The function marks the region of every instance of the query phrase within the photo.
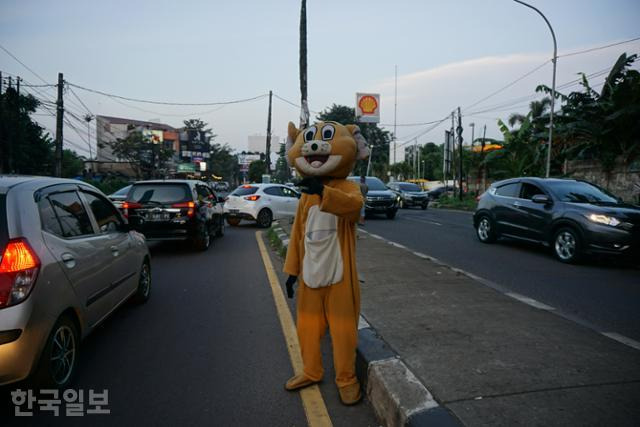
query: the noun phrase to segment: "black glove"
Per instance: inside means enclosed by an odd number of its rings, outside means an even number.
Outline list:
[[[317,177],[307,177],[303,179],[297,184],[303,193],[311,194],[315,194],[322,195],[324,185],[321,180]]]
[[[287,297],[292,299],[294,295],[294,291],[293,286],[297,280],[297,276],[294,276],[290,275],[287,280],[286,283]]]

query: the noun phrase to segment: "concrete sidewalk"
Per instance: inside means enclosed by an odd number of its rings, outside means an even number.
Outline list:
[[[386,425],[450,425],[459,422],[467,426],[559,425],[640,425],[640,352],[554,314],[540,303],[536,308],[488,287],[462,273],[360,230],[357,251],[362,293],[362,316],[367,320],[360,332],[359,361],[367,364],[362,378],[367,385],[367,392],[380,420]],[[286,241],[289,225],[282,223],[281,239]],[[499,260],[486,260],[495,264],[500,269]]]

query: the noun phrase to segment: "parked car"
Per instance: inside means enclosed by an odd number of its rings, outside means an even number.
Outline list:
[[[443,186],[445,185],[438,187],[428,191],[427,194],[429,198],[429,200],[436,200],[443,195],[449,194],[453,194],[454,190],[455,189],[451,186]]]
[[[120,209],[122,208],[122,204],[125,200],[130,189],[131,189],[131,185],[128,185],[124,187],[109,195],[108,196],[108,197],[117,208]]]
[[[140,181],[133,184],[123,205],[123,212],[132,224],[132,227],[144,234],[149,241],[162,241],[175,240],[190,241],[198,250],[205,250],[210,246],[213,235],[220,237],[224,235],[223,205],[224,199],[218,198],[208,185],[199,180],[156,180]]]
[[[72,379],[78,362],[81,339],[86,336],[121,304],[131,298],[138,302],[144,302],[149,298],[151,283],[150,257],[144,237],[131,229],[119,212],[104,194],[91,185],[75,180],[41,177],[1,176],[0,184],[0,385],[11,383],[30,377],[43,387],[66,387]]]
[[[365,179],[368,190],[365,202],[365,214],[384,213],[389,220],[395,218],[401,197],[386,187],[382,181],[376,177],[367,176]],[[359,184],[360,180],[360,176],[349,176],[349,180]]]
[[[556,257],[561,261],[567,263],[577,262],[583,254],[595,253],[614,254],[640,253],[640,207],[626,204],[605,190],[591,183],[585,181],[565,179],[516,178],[494,183],[480,198],[473,220],[479,240],[485,243],[491,243],[501,236],[542,243],[551,247]]]
[[[296,212],[298,203],[300,197],[300,193],[291,188],[284,185],[276,184],[248,184],[239,186],[228,196],[224,206],[224,211],[228,225],[237,226],[243,220],[256,221],[259,226],[265,228],[269,227],[274,219],[279,219],[294,216]]]
[[[429,201],[428,193],[422,190],[419,184],[407,182],[389,182],[388,187],[400,197],[399,204],[399,208],[406,208],[414,206],[419,206],[423,210],[427,209]]]

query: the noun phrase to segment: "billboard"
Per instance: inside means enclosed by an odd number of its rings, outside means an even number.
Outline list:
[[[197,130],[188,130],[181,133],[180,139],[183,144],[186,143],[186,148],[188,151],[203,152],[209,152],[209,138],[204,132]]]
[[[356,93],[356,108],[355,106],[357,120],[364,123],[380,123],[380,94],[366,93]]]
[[[143,129],[142,133],[145,140],[150,142],[154,144],[159,144],[163,143],[164,139],[164,132],[161,130],[155,130]]]

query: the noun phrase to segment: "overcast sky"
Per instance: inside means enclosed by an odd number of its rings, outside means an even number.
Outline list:
[[[295,104],[299,104],[298,39],[300,5],[299,0],[247,1],[55,1],[3,0],[0,18],[0,44],[49,83],[54,83],[60,71],[68,82],[116,95],[167,102],[202,103],[239,100],[266,94],[270,91]],[[511,112],[525,112],[538,83],[551,84],[552,39],[544,21],[535,12],[510,0],[321,1],[307,0],[309,108],[319,112],[334,103],[353,106],[356,92],[380,92],[382,121],[390,131],[394,120],[394,69],[398,68],[397,124],[427,123],[443,118],[458,106],[463,108],[464,139],[471,139],[470,122],[476,123],[476,136],[485,123],[488,137],[499,137],[495,118],[507,118]],[[555,29],[560,55],[640,37],[640,0],[530,0],[543,11]],[[247,135],[266,134],[268,98],[225,106],[167,106],[128,102],[73,89],[92,114],[160,121],[178,127],[185,118],[199,117],[211,124],[219,142],[246,150]],[[576,79],[578,72],[593,73],[607,70],[621,53],[640,53],[640,40],[558,59],[558,86]],[[425,134],[430,126],[397,126],[398,141],[407,141],[419,134],[418,143],[441,142],[447,122]],[[284,137],[288,120],[297,123],[300,109],[274,97],[273,133]],[[43,82],[0,49],[0,71],[23,77],[30,84]],[[87,114],[83,105],[69,92],[64,100],[75,115]],[[474,104],[547,61],[541,68],[500,93]],[[80,136],[67,126],[64,135],[76,147],[87,148]],[[36,118],[53,131],[54,119],[43,109]],[[55,88],[37,88],[42,96],[55,97]],[[601,83],[606,74],[593,76],[593,84]],[[579,88],[575,85],[560,90],[566,92]]]

